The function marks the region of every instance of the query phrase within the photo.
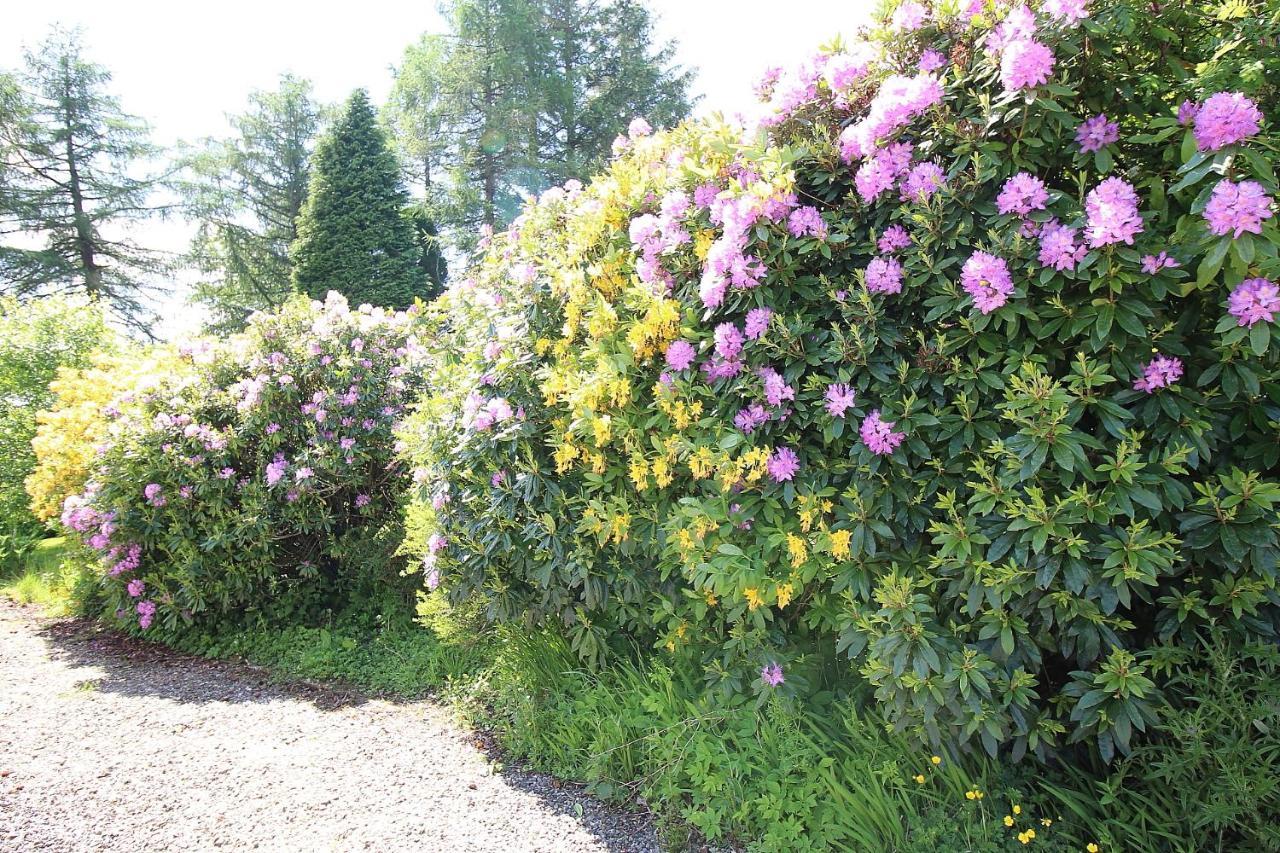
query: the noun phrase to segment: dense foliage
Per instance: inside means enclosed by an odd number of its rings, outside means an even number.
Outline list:
[[[403,432],[423,485],[418,517],[428,585],[485,601],[490,617],[565,625],[578,655],[596,662],[625,637],[700,654],[708,687],[789,695],[834,683],[819,663],[833,646],[846,656],[894,725],[941,746],[1046,754],[1084,740],[1109,760],[1158,719],[1165,668],[1209,625],[1233,640],[1273,636],[1279,620],[1280,358],[1274,116],[1280,103],[1272,54],[1280,23],[1262,4],[1239,4],[1249,36],[1232,10],[1051,0],[1034,7],[905,3],[862,43],[833,47],[761,85],[768,112],[757,133],[711,120],[655,135],[635,121],[623,156],[596,182],[549,191],[490,244],[471,277],[446,296],[453,320],[436,391]]]
[[[297,296],[276,313],[255,315],[245,333],[221,342],[201,342],[183,347],[182,363],[127,405],[116,408],[108,439],[84,493],[66,499],[61,521],[99,555],[109,605],[126,624],[176,629],[195,620],[214,625],[223,616],[269,612],[277,618],[307,619],[323,608],[340,606],[357,593],[405,591],[393,553],[400,543],[399,500],[406,483],[404,468],[392,457],[392,426],[407,399],[420,385],[413,316],[364,306],[351,311],[341,296],[333,292],[323,304]]]
[[[38,413],[51,405],[54,395],[49,386],[62,368],[78,368],[87,365],[95,351],[112,345],[114,338],[105,325],[101,312],[75,301],[58,298],[48,298],[26,303],[10,298],[0,299],[0,515],[7,527],[40,528],[29,508],[24,482],[37,463],[31,443],[36,433]],[[38,511],[36,515],[43,521],[48,517]]]

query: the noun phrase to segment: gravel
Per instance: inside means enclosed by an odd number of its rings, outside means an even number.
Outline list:
[[[660,848],[648,817],[616,810],[588,797],[578,787],[520,769],[499,769],[445,708],[431,701],[389,702],[326,687],[278,685],[248,666],[191,657],[98,628],[86,621],[45,619],[34,610],[0,599],[0,851],[206,850],[341,851],[656,851]]]

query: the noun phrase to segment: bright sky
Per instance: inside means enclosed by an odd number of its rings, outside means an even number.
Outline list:
[[[390,67],[398,62],[405,46],[423,32],[443,29],[432,1],[365,0],[337,15],[320,11],[327,3],[263,0],[224,0],[211,4],[174,3],[170,0],[60,0],[6,4],[0,38],[0,69],[19,66],[24,45],[36,45],[54,23],[82,27],[88,56],[113,72],[112,88],[128,111],[149,121],[160,145],[226,132],[225,114],[240,112],[251,89],[272,89],[280,74],[287,71],[312,80],[318,99],[335,103],[355,88],[364,86],[379,103],[391,87]],[[867,19],[873,0],[684,0],[649,0],[661,36],[679,42],[678,62],[699,71],[694,91],[703,96],[699,112],[750,110],[752,84],[769,65],[791,65],[839,32],[849,35]],[[153,225],[144,242],[156,248],[182,250],[191,231],[187,223],[173,222]],[[193,311],[170,312],[164,331],[174,335],[200,322]]]

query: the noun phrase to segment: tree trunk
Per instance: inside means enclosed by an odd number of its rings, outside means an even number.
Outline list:
[[[63,102],[65,137],[65,154],[69,177],[68,188],[71,198],[76,235],[75,241],[85,280],[85,289],[90,298],[95,300],[100,296],[102,288],[102,269],[96,264],[95,247],[91,223],[85,208],[74,144],[70,70],[64,58],[63,63]]]

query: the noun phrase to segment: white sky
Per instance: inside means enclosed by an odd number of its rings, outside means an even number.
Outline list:
[[[0,68],[13,69],[21,63],[22,46],[38,44],[54,22],[83,28],[87,57],[107,67],[113,75],[112,89],[128,111],[147,120],[162,146],[226,132],[225,114],[240,112],[251,89],[273,89],[280,74],[287,71],[311,80],[318,100],[335,103],[360,86],[368,89],[376,103],[384,99],[391,85],[390,67],[399,61],[404,48],[425,31],[441,31],[443,25],[432,1],[361,0],[358,4],[341,3],[341,14],[322,11],[330,3],[266,0],[224,0],[208,4],[147,0],[46,0],[38,3],[9,1],[0,22]],[[875,0],[649,0],[660,36],[678,40],[678,62],[699,72],[693,90],[703,96],[698,112],[750,110],[752,84],[768,66],[793,64],[837,33],[849,35],[866,20]],[[174,251],[184,249],[191,228],[183,222],[151,224],[141,243]],[[175,334],[199,324],[195,311],[167,311],[166,333]]]

